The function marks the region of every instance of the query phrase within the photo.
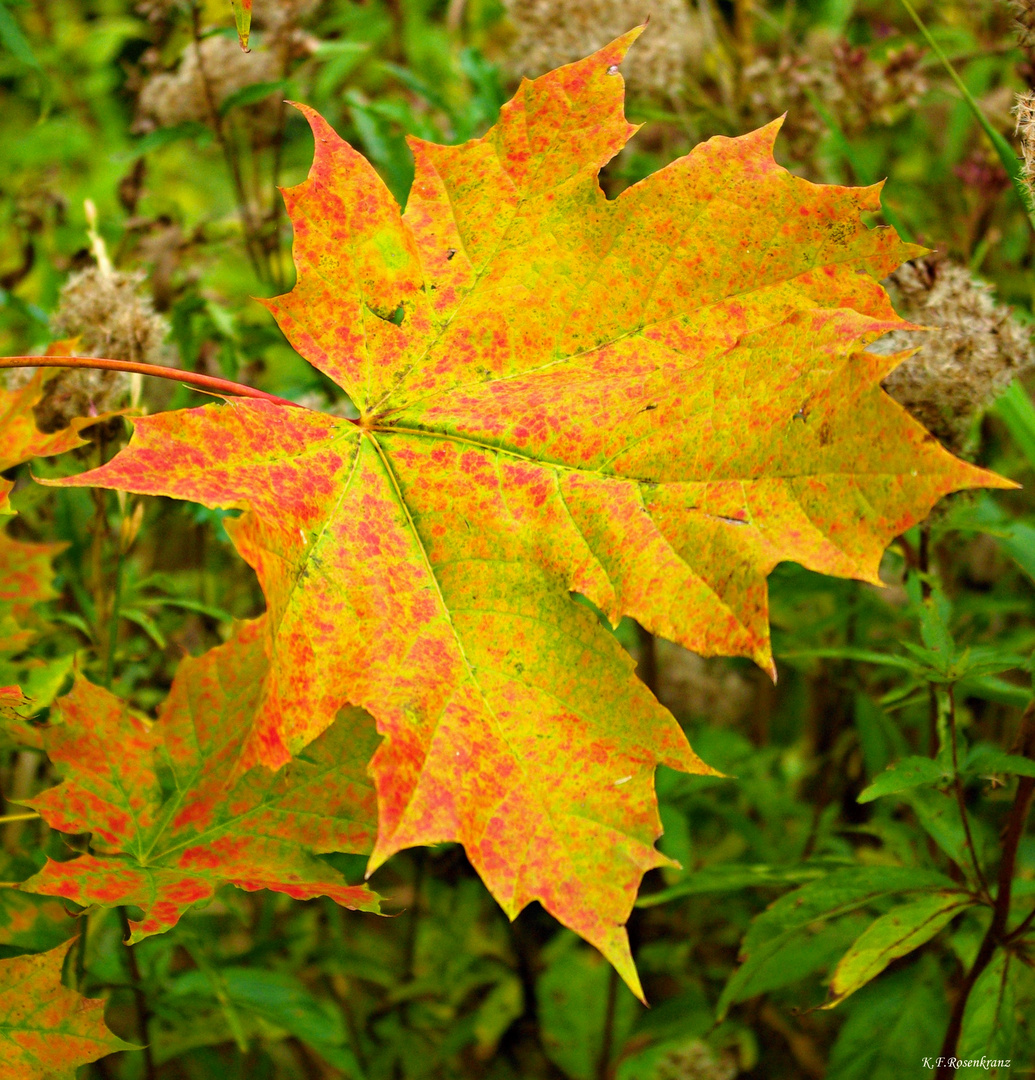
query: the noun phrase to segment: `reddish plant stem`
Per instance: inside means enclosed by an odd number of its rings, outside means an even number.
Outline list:
[[[969,996],[978,979],[992,960],[998,947],[1010,941],[1007,927],[1010,911],[1012,885],[1018,848],[1035,795],[1035,778],[1023,776],[1019,778],[1018,787],[1002,839],[1003,852],[998,875],[998,886],[992,921],[980,946],[976,957],[965,977],[954,1005],[935,1074],[934,1080],[951,1080],[957,1069],[949,1063],[955,1058]],[[1035,758],[1035,700],[1027,708],[1022,718],[1019,740],[1021,754]]]
[[[102,358],[74,356],[12,356],[0,358],[0,368],[37,367],[88,368],[140,374],[177,381],[203,391],[265,400],[281,405],[297,408],[305,408],[294,402],[230,380],[158,365]]]

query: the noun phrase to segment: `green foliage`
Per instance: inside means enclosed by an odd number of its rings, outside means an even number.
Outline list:
[[[369,882],[395,918],[381,919],[333,903],[223,887],[169,931],[126,947],[127,927],[143,914],[0,888],[0,980],[19,959],[68,953],[62,975],[47,969],[55,1001],[107,1000],[107,1037],[91,1004],[96,1052],[125,1048],[78,1073],[81,1080],[309,1077],[676,1080],[687,1076],[899,1080],[939,1053],[960,1001],[958,1058],[1011,1058],[1016,1073],[1035,1063],[1035,979],[1030,968],[1035,857],[1030,831],[1018,835],[1004,926],[965,999],[959,994],[994,923],[1007,826],[1035,771],[1028,717],[1035,636],[1035,410],[1024,378],[971,418],[967,455],[1025,487],[950,499],[886,552],[880,589],[780,565],[769,578],[777,686],[745,661],[700,660],[623,622],[615,634],[703,758],[726,778],[658,772],[664,852],[681,864],[650,872],[629,929],[651,1010],[638,1005],[599,957],[535,907],[510,925],[453,844],[397,854]],[[281,31],[256,2],[250,47],[275,62],[233,83],[211,109],[183,82],[162,103],[190,102],[166,123],[141,109],[142,90],[193,48],[195,14],[188,0],[137,7],[126,0],[0,1],[0,353],[43,350],[68,277],[107,255],[118,272],[142,274],[138,289],[170,327],[160,362],[241,381],[343,415],[356,415],[339,390],[297,357],[250,295],[270,296],[291,286],[290,234],[273,186],[302,180],[313,150],[306,126],[280,97],[309,102],[374,163],[395,196],[405,201],[414,173],[405,135],[454,143],[482,134],[523,70],[502,4],[414,0],[291,4]],[[794,172],[816,182],[884,185],[885,221],[988,281],[1019,323],[1033,322],[1032,231],[1021,199],[1011,103],[1031,80],[1035,56],[1017,37],[1008,6],[987,0],[913,5],[965,92],[903,7],[875,0],[737,4],[688,4],[707,15],[676,85],[632,94],[629,119],[649,123],[601,179],[610,198],[712,134],[736,135],[789,111],[776,155]],[[141,717],[157,717],[184,654],[202,655],[263,609],[255,579],[230,548],[222,514],[193,505],[33,484],[109,461],[128,436],[119,420],[88,430],[89,444],[67,455],[12,466],[9,542],[59,545],[40,597],[0,595],[0,688],[18,684],[32,704],[4,698],[0,878],[12,884],[91,853],[90,835],[51,831],[26,806],[66,776],[43,751],[76,673],[111,690]],[[151,412],[204,402],[187,388],[146,379],[138,400]],[[196,4],[200,33],[236,44],[228,5]],[[352,887],[362,884],[363,856],[311,854]],[[176,778],[156,767],[163,800]],[[642,40],[666,33],[659,15]],[[968,1067],[959,1076],[1010,1075]]]

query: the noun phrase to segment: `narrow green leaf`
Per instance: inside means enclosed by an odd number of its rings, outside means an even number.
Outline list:
[[[968,998],[957,1054],[961,1060],[1012,1060],[1014,1056],[1014,1042],[1016,1033],[1015,996],[1014,986],[1017,964],[1009,954],[1000,950],[975,983]],[[972,1066],[965,1066],[957,1071],[957,1080],[993,1080],[997,1077],[1004,1078],[1010,1074],[1010,1067],[981,1068]]]
[[[0,2],[0,44],[18,60],[33,68],[40,70],[41,66],[13,15],[4,2]]]
[[[861,924],[855,917],[844,920],[836,920],[821,927],[802,928],[782,935],[768,948],[751,957],[736,970],[724,989],[717,1006],[717,1019],[722,1020],[731,1004],[801,981],[816,972],[828,969],[857,935]]]
[[[902,892],[950,889],[955,887],[951,879],[939,872],[907,867],[876,866],[846,868],[832,872],[824,878],[783,896],[756,918],[744,939],[743,951],[748,952],[776,934],[806,926],[816,920],[844,914],[882,897]]]
[[[902,793],[913,809],[923,829],[948,856],[966,873],[970,872],[971,863],[965,847],[966,839],[956,800],[951,796],[929,789],[916,789]]]
[[[652,907],[686,896],[715,892],[727,892],[736,891],[746,888],[805,883],[828,876],[833,868],[830,864],[815,863],[782,867],[765,865],[727,864],[705,867],[689,874],[686,878],[663,890],[639,898],[635,906],[643,908]]]
[[[547,950],[548,967],[535,984],[542,1045],[548,1058],[572,1080],[595,1080],[599,1073],[601,1055],[609,1037],[612,1054],[620,1048],[643,1009],[625,986],[616,986],[610,1033],[605,1032],[608,1021],[610,984],[614,975],[598,952],[586,948],[572,933],[566,932],[553,940]]]
[[[204,145],[211,141],[212,133],[209,128],[197,121],[187,121],[174,126],[156,129],[134,143],[129,150],[119,156],[119,160],[131,160],[163,148],[174,143],[188,139],[196,139],[199,145]]]
[[[777,655],[783,660],[802,659],[845,659],[900,668],[909,671],[918,671],[918,664],[909,658],[877,651],[851,647],[831,647],[781,652]]]
[[[901,0],[903,5],[950,76],[980,126],[992,143],[1026,212],[1030,224],[1035,231],[1035,210],[1023,178],[1023,163],[1005,137],[992,126],[978,103],[958,74],[952,64],[912,5],[909,0]]]
[[[984,775],[1002,773],[1015,775],[1035,777],[1035,760],[1019,755],[1014,755],[984,747],[977,747],[972,750],[962,770],[966,775]]]
[[[900,905],[876,920],[857,940],[837,965],[831,983],[834,998],[822,1007],[831,1009],[882,972],[892,961],[911,952],[932,938],[959,913],[975,903],[974,898],[958,889],[924,896]]]
[[[757,989],[768,977],[767,972],[795,962],[795,950],[804,945],[808,938],[799,936],[810,924],[849,913],[877,899],[900,892],[950,890],[955,887],[951,879],[934,871],[900,867],[854,867],[835,871],[823,879],[806,885],[782,897],[754,920],[744,939],[741,950],[741,967],[736,970],[724,989],[717,1006],[717,1016],[721,1020],[731,1004],[761,991]],[[823,949],[817,945],[812,947],[814,960]],[[822,941],[837,940],[837,933],[833,933]]]
[[[861,792],[857,799],[858,803],[867,803],[886,795],[922,786],[936,785],[949,778],[950,774],[932,759],[918,756],[910,756],[897,761],[889,767]]]
[[[865,986],[844,1005],[847,1018],[830,1053],[825,1080],[901,1080],[919,1075],[920,1059],[925,1055],[937,1055],[949,1018],[942,976],[929,957],[921,956],[921,962],[884,975],[879,981]]]
[[[1031,465],[1035,468],[1035,405],[1023,385],[1015,379],[1007,389],[997,400],[993,409],[1006,425],[1012,437],[1023,452]]]
[[[243,87],[224,98],[218,109],[220,116],[225,116],[234,108],[258,103],[274,93],[287,93],[289,85],[287,80],[272,81],[256,83]]]
[[[346,1043],[344,1021],[336,1009],[317,1000],[298,979],[286,973],[232,966],[220,969],[219,973],[228,998],[238,1010],[251,1013],[285,1030],[313,1049],[330,1064],[341,1071],[351,1080],[361,1080],[363,1073],[351,1050]],[[215,997],[210,982],[204,971],[194,970],[179,976],[169,991],[171,997]]]

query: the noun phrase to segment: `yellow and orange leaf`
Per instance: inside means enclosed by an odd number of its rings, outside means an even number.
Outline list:
[[[384,739],[370,765],[378,790],[378,834],[370,869],[407,846],[458,840],[510,916],[535,899],[602,950],[638,992],[624,927],[643,872],[666,861],[653,847],[660,828],[652,784],[656,765],[706,774],[676,722],[634,678],[631,661],[571,592],[584,594],[615,623],[623,614],[699,653],[750,656],[771,672],[766,576],[780,560],[875,583],[883,547],[952,490],[1007,482],[952,457],[881,390],[880,381],[901,358],[868,354],[866,344],[903,323],[878,281],[917,252],[888,229],[866,229],[861,216],[879,208],[879,189],[812,185],[778,166],[771,153],[780,122],[739,138],[715,138],[609,201],[597,175],[636,130],[624,118],[620,64],[638,29],[590,57],[524,84],[485,137],[454,147],[411,140],[417,174],[404,214],[370,165],[309,108],[316,154],[308,180],[284,193],[294,230],[295,289],[266,303],[296,350],[347,391],[361,414],[357,422],[251,400],[140,419],[131,445],[106,466],[71,481],[243,509],[232,538],[261,580],[268,606],[264,647],[269,663],[244,760],[279,767],[327,728],[347,703],[371,712]]]
[[[77,1067],[121,1050],[133,1050],[133,1045],[118,1038],[107,1029],[103,1015],[105,1004],[103,1000],[85,998],[61,984],[61,972],[68,946],[62,945],[48,952],[0,960],[0,1058],[4,1080],[73,1080]]]
[[[372,723],[354,711],[310,747],[305,757],[275,774],[261,764],[241,776],[234,770],[262,682],[261,622],[242,624],[230,642],[181,665],[158,722],[153,725],[135,716],[114,695],[78,677],[72,692],[54,706],[55,720],[44,732],[45,749],[66,780],[27,802],[54,828],[69,833],[92,832],[91,853],[66,862],[50,861],[22,886],[25,891],[65,897],[83,905],[135,905],[144,911],[143,919],[132,923],[131,941],[169,929],[192,903],[209,898],[220,884],[231,883],[246,889],[271,889],[302,899],[325,894],[346,907],[378,911],[378,898],[364,886],[351,886],[314,853],[369,850],[375,834],[375,798],[364,768],[377,742]]]

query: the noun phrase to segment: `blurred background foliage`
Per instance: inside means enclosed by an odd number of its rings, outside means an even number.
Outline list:
[[[898,0],[255,0],[251,53],[239,50],[229,3],[217,0],[0,0],[0,354],[40,352],[54,339],[78,337],[80,351],[224,375],[319,408],[349,414],[340,391],[291,351],[267,312],[253,300],[291,287],[290,233],[276,188],[303,179],[313,150],[308,128],[285,98],[310,103],[371,160],[401,203],[413,178],[406,135],[452,143],[483,134],[520,79],[583,56],[650,14],[652,22],[625,64],[629,118],[646,126],[601,176],[611,197],[707,137],[743,133],[786,113],[777,160],[816,183],[872,184],[885,179],[883,223],[935,251],[887,282],[900,311],[933,331],[887,387],[951,448],[1024,484],[1023,489],[953,498],[887,552],[881,589],[781,566],[771,578],[777,685],[746,661],[704,660],[623,623],[615,631],[702,756],[730,779],[658,774],[665,852],[682,865],[648,874],[629,930],[652,1009],[637,1004],[598,955],[534,906],[509,925],[455,845],[401,854],[373,878],[398,916],[382,920],[317,902],[226,889],[170,932],[126,949],[117,912],[70,916],[64,904],[0,889],[0,957],[43,950],[81,933],[66,970],[68,984],[109,999],[108,1021],[121,1036],[153,1046],[83,1067],[80,1078],[565,1078],[576,1080],[730,1080],[734,1077],[901,1080],[937,1054],[992,916],[1003,829],[1035,769],[1030,698],[1035,619],[1035,412],[1026,388],[1035,282],[1031,223],[1007,168],[933,48]],[[67,686],[72,664],[153,715],[180,658],[220,643],[234,618],[257,615],[263,603],[252,574],[231,552],[219,513],[180,503],[37,486],[18,468],[11,537],[59,542],[54,596],[31,613],[32,640],[0,651],[0,684],[20,681],[43,706]],[[914,6],[992,128],[1032,164],[1035,8],[991,0],[931,0]],[[1035,838],[1016,844],[1009,941],[977,981],[962,1019],[961,1055],[1012,1059],[1017,1074],[1035,1063],[1035,946],[1025,923],[1035,902]],[[78,372],[54,377],[36,419],[50,429],[130,400],[149,411],[200,402],[198,394],[173,384]],[[35,820],[0,826],[2,878],[20,881],[69,845]],[[0,751],[5,810],[57,779],[48,762],[12,732]],[[970,899],[923,936],[888,933],[930,898],[931,881]],[[39,476],[109,458],[127,436],[117,421],[96,427],[88,448],[32,467]],[[865,932],[887,955],[835,1009],[820,1007],[852,982],[842,959]],[[363,859],[326,856],[358,881]],[[1011,1070],[962,1070],[959,1075],[1010,1076]]]

